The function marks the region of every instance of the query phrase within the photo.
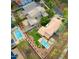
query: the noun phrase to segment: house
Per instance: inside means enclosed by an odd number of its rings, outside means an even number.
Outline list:
[[[32,26],[38,23],[36,19],[29,19],[27,20],[30,25],[31,26]]]
[[[46,13],[44,8],[40,6],[39,6],[35,8],[29,12],[28,11],[28,15],[32,18],[39,19],[41,19],[42,16],[48,16],[48,14]]]
[[[27,12],[29,12],[33,9],[38,6],[38,4],[34,2],[32,2],[27,5],[23,6],[24,11],[23,12],[25,15],[29,13]]]
[[[29,24],[28,25],[28,20],[26,18],[23,22],[22,20],[22,24],[25,26],[23,27],[27,27]]]
[[[56,15],[51,19],[51,20],[46,27],[41,27],[38,31],[38,33],[42,35],[43,36],[44,36],[48,39],[58,30],[62,23],[61,19],[62,21],[62,18],[60,16]]]
[[[36,25],[38,23],[36,19],[24,19],[26,20],[22,21],[23,26],[26,27]]]
[[[30,18],[41,19],[42,16],[48,16],[48,14],[46,13],[44,8],[39,5],[35,2],[31,2],[30,4],[23,6],[24,11],[23,12],[24,16],[25,14],[27,18]]]
[[[25,5],[33,1],[31,0],[12,0],[14,1],[19,5]]]
[[[38,31],[38,33],[42,35],[43,37],[45,35],[45,31],[46,29],[43,25]]]

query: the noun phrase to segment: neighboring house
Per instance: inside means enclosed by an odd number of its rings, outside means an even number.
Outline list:
[[[24,16],[25,14],[27,18],[30,18],[41,19],[42,16],[48,16],[48,14],[46,13],[44,8],[39,5],[35,2],[31,2],[31,3],[23,7],[24,11],[23,12]]]
[[[44,36],[48,39],[57,31],[62,23],[61,19],[62,21],[62,18],[57,15],[55,15],[51,20],[46,27],[41,27],[38,31],[38,33],[42,35],[43,36]]]
[[[32,2],[32,0],[20,0],[22,5],[25,5]]]
[[[33,1],[31,0],[12,0],[15,1],[18,5],[22,6],[27,4]]]
[[[47,16],[47,15],[44,8],[40,6],[39,6],[35,8],[29,12],[28,11],[28,15],[32,18],[39,19],[41,19],[42,16]]]
[[[27,15],[28,13],[29,12],[33,9],[37,7],[39,5],[37,3],[33,2],[32,2],[27,5],[23,6],[24,11],[23,12],[24,15]]]

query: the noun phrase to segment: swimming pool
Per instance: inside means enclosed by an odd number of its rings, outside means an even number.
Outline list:
[[[15,31],[15,35],[16,39],[21,40],[22,40],[23,36],[22,32],[17,28]]]
[[[47,41],[46,39],[42,38],[41,44],[42,44],[47,50],[50,46]]]

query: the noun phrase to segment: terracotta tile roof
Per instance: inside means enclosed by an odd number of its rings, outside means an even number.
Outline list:
[[[45,30],[47,29],[43,26],[38,30],[38,34],[39,32],[43,37],[45,34]]]
[[[53,33],[57,31],[61,24],[61,20],[55,19],[57,18],[52,18],[52,19],[48,25],[48,26],[45,31],[47,31],[45,32],[49,34],[49,36],[53,35]]]
[[[61,23],[61,18],[60,18],[57,16],[56,16],[52,18],[47,27],[41,27],[38,31],[38,33],[48,38],[50,38],[54,33],[55,32],[58,30],[62,22]]]

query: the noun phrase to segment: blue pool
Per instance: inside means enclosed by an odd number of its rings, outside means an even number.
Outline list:
[[[50,47],[47,41],[45,41],[47,40],[43,38],[41,42],[41,43],[44,47],[48,49]]]
[[[23,35],[19,29],[17,28],[15,32],[16,39],[21,40],[23,37]]]

